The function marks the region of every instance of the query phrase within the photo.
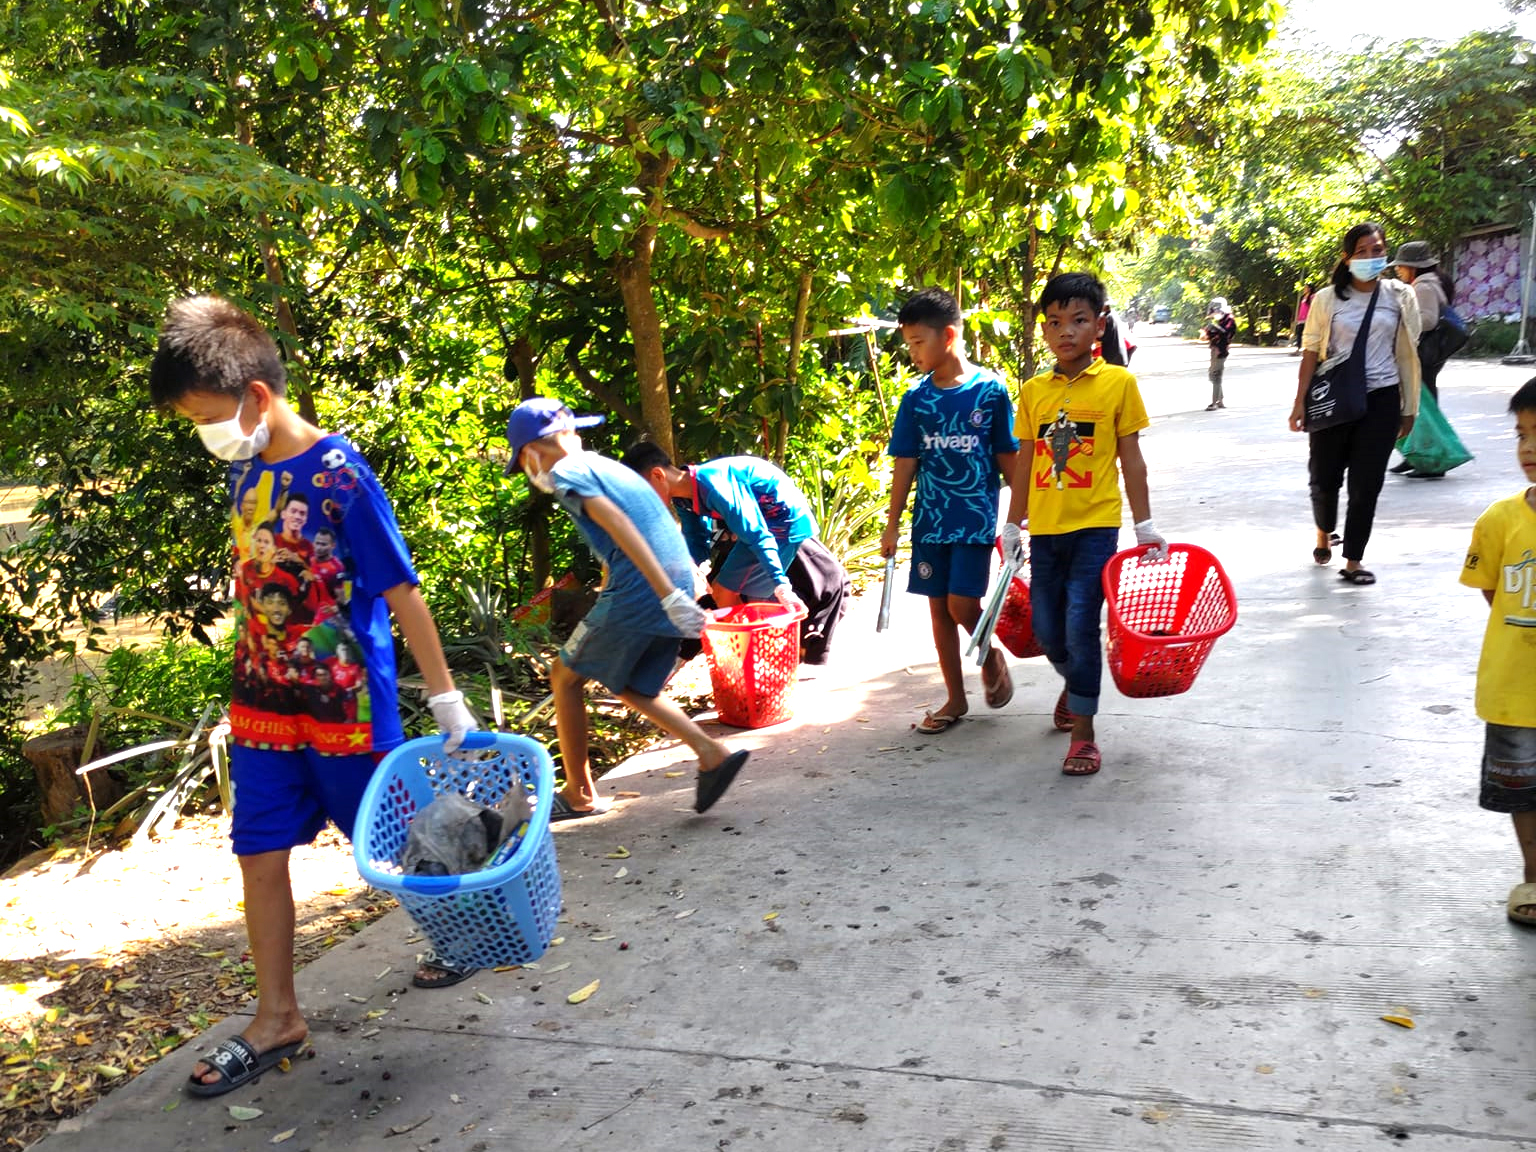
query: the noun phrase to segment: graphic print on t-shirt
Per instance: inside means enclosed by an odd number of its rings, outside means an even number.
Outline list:
[[[1093,462],[1096,419],[1072,419],[1063,408],[1053,423],[1039,425],[1034,450],[1034,488],[1076,488],[1091,489],[1094,483]]]
[[[337,446],[318,455],[320,470],[306,475],[252,461],[236,465],[231,473],[236,638],[231,726],[233,738],[243,745],[283,750],[308,746],[329,755],[367,752],[373,747],[368,677],[362,647],[347,618],[353,585],[339,527],[357,494],[361,463]],[[316,462],[309,453],[289,462],[300,471]]]

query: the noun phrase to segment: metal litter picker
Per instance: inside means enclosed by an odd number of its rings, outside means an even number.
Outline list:
[[[999,580],[995,585],[965,652],[966,657],[975,654],[978,668],[984,664],[991,645],[991,640],[1014,580],[1020,566],[1005,557]]]

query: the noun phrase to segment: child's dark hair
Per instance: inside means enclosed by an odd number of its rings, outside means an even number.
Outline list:
[[[1359,240],[1369,235],[1379,235],[1385,240],[1385,231],[1381,225],[1373,221],[1364,221],[1355,225],[1346,232],[1342,241],[1341,248],[1345,255],[1338,263],[1332,275],[1331,282],[1338,300],[1343,300],[1347,298],[1352,278],[1349,261]]]
[[[1536,412],[1536,376],[1522,385],[1511,398],[1508,408],[1509,413],[1516,415],[1527,413]]]
[[[648,476],[651,471],[657,467],[670,468],[674,466],[668,454],[654,441],[642,440],[631,445],[622,455],[620,462],[642,476]]]
[[[1048,281],[1037,305],[1038,311],[1042,313],[1051,305],[1064,305],[1076,300],[1084,302],[1095,316],[1101,315],[1108,295],[1104,286],[1093,274],[1082,272],[1058,274]]]
[[[286,371],[274,340],[256,319],[232,303],[217,296],[205,295],[178,299],[168,306],[149,376],[150,399],[158,407],[167,407],[194,391],[241,397],[253,380],[262,380],[278,397],[286,394]]]
[[[931,286],[922,289],[905,302],[898,313],[897,321],[899,326],[922,325],[941,331],[950,326],[962,327],[962,313],[954,297],[942,288]]]

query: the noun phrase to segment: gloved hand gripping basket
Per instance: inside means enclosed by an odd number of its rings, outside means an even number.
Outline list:
[[[435,958],[458,967],[487,967],[534,962],[550,947],[561,906],[561,885],[549,821],[554,795],[553,765],[547,752],[537,741],[511,734],[479,732],[469,734],[459,755],[445,754],[441,736],[409,741],[384,756],[363,797],[353,838],[354,857],[359,873],[368,884],[396,895],[431,944]],[[454,791],[481,805],[494,806],[514,789],[531,797],[531,814],[481,871],[446,876],[404,875],[400,865],[411,820],[440,793]]]
[[[1107,661],[1116,686],[1127,697],[1155,697],[1187,692],[1215,643],[1237,620],[1237,601],[1229,579],[1212,553],[1191,544],[1169,543],[1166,560],[1146,561],[1147,545],[1116,553],[1106,564],[1101,578],[1108,607]]]

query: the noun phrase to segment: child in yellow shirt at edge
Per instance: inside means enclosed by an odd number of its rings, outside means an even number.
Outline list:
[[[1100,640],[1103,568],[1117,550],[1123,509],[1119,480],[1122,473],[1139,545],[1152,545],[1149,558],[1160,559],[1167,544],[1152,525],[1146,466],[1139,444],[1139,432],[1150,424],[1134,375],[1095,356],[1094,349],[1104,330],[1105,288],[1088,273],[1065,273],[1048,281],[1039,303],[1043,334],[1056,360],[1055,367],[1028,380],[1021,389],[1014,433],[1021,442],[1003,537],[1005,553],[1021,564],[1024,556],[1022,530],[1028,528],[1031,610],[1034,634],[1066,685],[1055,706],[1054,727],[1072,734],[1062,772],[1085,777],[1101,770],[1101,753],[1095,741],[1094,718],[1098,710],[1103,661]]]
[[[1491,608],[1477,671],[1476,712],[1486,725],[1479,806],[1490,811],[1510,813],[1523,859],[1523,881],[1510,891],[1505,908],[1510,921],[1536,926],[1536,674],[1536,505],[1536,487],[1529,487],[1490,505],[1477,520],[1460,579],[1462,584],[1480,589]],[[1518,389],[1508,406],[1515,419],[1517,460],[1527,480],[1536,486],[1536,381],[1534,377]]]

